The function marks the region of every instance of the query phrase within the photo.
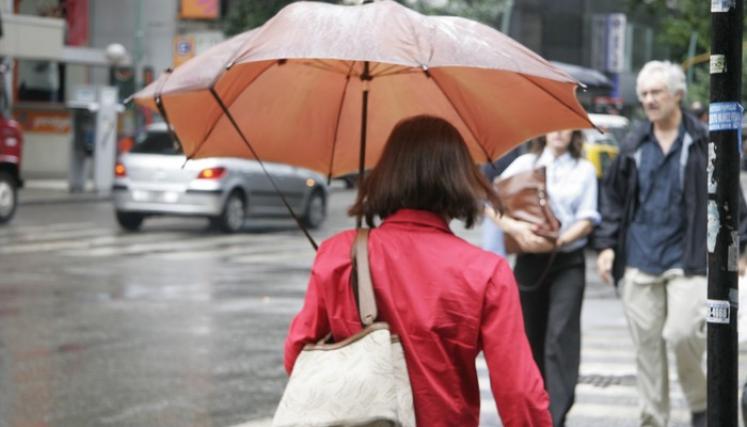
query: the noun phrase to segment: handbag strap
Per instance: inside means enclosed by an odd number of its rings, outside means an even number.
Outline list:
[[[353,281],[358,307],[361,322],[364,327],[369,326],[374,323],[378,316],[377,307],[371,278],[368,254],[368,241],[369,229],[365,228],[358,228],[354,243],[352,247],[352,256],[355,268]]]

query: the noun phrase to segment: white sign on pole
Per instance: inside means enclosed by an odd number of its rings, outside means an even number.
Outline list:
[[[605,62],[605,71],[616,73],[624,72],[626,23],[626,14],[618,13],[607,15],[607,35],[606,39],[607,43]]]

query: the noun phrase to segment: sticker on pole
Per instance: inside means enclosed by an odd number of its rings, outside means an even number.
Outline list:
[[[710,55],[710,74],[718,74],[725,73],[727,69],[726,68],[726,59],[725,55]]]
[[[709,107],[709,131],[737,130],[741,130],[743,109],[740,103],[732,102],[725,102],[723,103],[711,103]]]
[[[707,300],[707,313],[706,320],[708,323],[725,324],[730,324],[730,305],[729,301],[715,300]]]
[[[735,0],[711,0],[711,12],[713,13],[724,12],[728,12],[731,8],[735,6]]]

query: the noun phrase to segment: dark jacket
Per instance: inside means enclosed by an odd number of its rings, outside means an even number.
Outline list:
[[[646,121],[629,133],[621,145],[619,154],[613,161],[605,175],[600,193],[600,211],[603,221],[594,231],[593,246],[598,251],[610,248],[614,249],[615,257],[612,272],[615,284],[621,279],[627,264],[626,240],[628,228],[636,213],[638,198],[638,182],[636,152],[651,129],[651,123]],[[685,232],[682,265],[686,275],[705,275],[707,268],[707,174],[706,170],[707,156],[708,132],[695,118],[683,112],[683,120],[686,134],[683,143],[683,150],[687,149],[684,171],[681,175],[684,185]],[[739,227],[741,246],[747,241],[747,208],[740,186],[739,196],[740,204],[740,214]]]

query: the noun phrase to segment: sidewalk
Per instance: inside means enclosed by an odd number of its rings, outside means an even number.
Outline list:
[[[39,204],[68,203],[81,203],[104,202],[111,200],[111,196],[94,192],[92,187],[88,187],[85,192],[75,193],[71,193],[68,188],[68,183],[66,180],[44,179],[34,179],[32,180],[26,180],[23,187],[18,192],[19,206]]]

